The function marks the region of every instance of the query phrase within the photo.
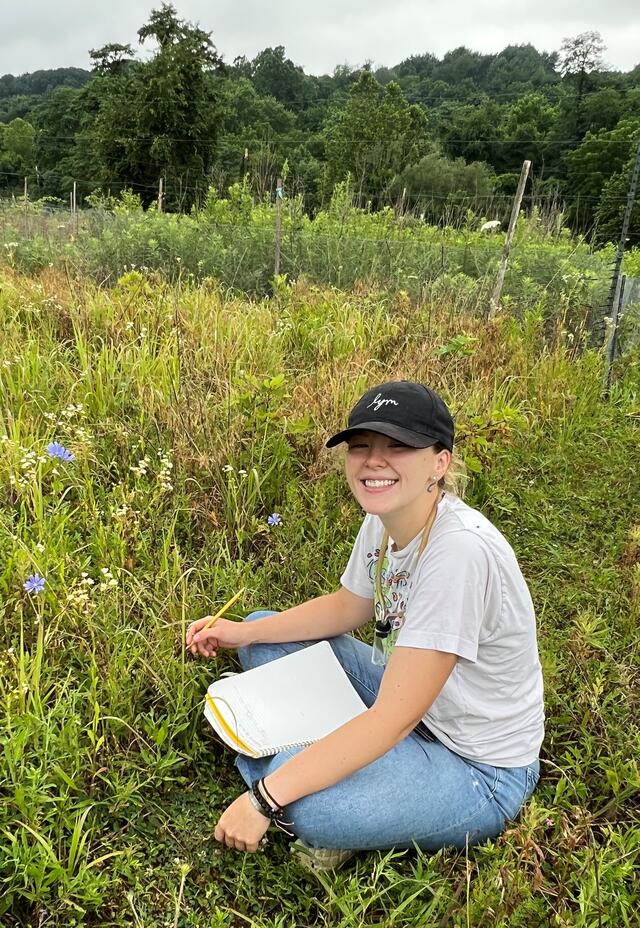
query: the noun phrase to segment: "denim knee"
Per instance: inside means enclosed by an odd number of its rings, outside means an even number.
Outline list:
[[[243,621],[248,622],[256,620],[270,615],[277,614],[275,611],[269,610],[258,610],[250,613],[244,617]]]

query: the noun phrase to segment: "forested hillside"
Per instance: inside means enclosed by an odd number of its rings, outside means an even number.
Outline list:
[[[305,209],[312,213],[327,203],[336,183],[349,179],[358,202],[376,209],[389,204],[436,222],[456,223],[470,207],[502,219],[508,212],[523,159],[533,160],[533,177],[524,202],[563,208],[572,228],[601,242],[617,238],[640,127],[640,64],[626,74],[605,68],[606,49],[598,33],[588,32],[564,41],[559,51],[542,52],[529,45],[509,46],[495,56],[457,47],[440,59],[428,52],[384,68],[337,66],[332,75],[309,76],[287,56],[284,47],[266,48],[251,60],[243,56],[226,65],[214,43],[214,35],[182,19],[174,6],[163,4],[138,31],[140,49],[112,43],[90,51],[91,71],[74,68],[0,77],[0,196],[22,195],[26,178],[30,199],[52,197],[67,202],[75,180],[79,204],[91,193],[116,194],[129,187],[148,205],[156,198],[162,176],[167,210],[186,211],[203,203],[210,186],[222,192],[245,175],[256,198],[273,195],[277,176],[284,176],[287,193],[302,193]],[[640,241],[640,208],[636,207],[629,242]]]

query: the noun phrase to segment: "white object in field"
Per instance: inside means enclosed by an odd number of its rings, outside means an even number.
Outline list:
[[[501,224],[501,220],[492,220],[486,222],[481,226],[480,231],[483,232],[489,232],[491,233],[499,231]]]

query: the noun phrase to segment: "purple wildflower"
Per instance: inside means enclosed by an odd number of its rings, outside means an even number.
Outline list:
[[[75,458],[72,452],[67,449],[61,444],[57,442],[51,442],[46,449],[50,457],[59,459],[65,462],[72,462]]]
[[[44,592],[45,582],[45,578],[36,573],[28,577],[23,585],[23,589],[28,593],[37,594]]]
[[[268,517],[267,522],[269,526],[276,526],[281,524],[282,520],[281,516],[276,512],[274,512]]]

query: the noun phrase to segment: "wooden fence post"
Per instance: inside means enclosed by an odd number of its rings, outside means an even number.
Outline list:
[[[279,176],[277,179],[275,209],[275,246],[274,269],[274,277],[279,276],[280,266],[281,247],[282,233],[282,205],[283,195],[282,180]]]
[[[606,317],[613,318],[617,305],[616,299],[619,289],[619,282],[632,210],[634,205],[637,186],[640,173],[640,138],[637,145],[634,165],[629,186],[619,242],[617,247],[611,284],[608,297]]]
[[[494,287],[489,303],[487,318],[490,319],[498,309],[510,252],[525,187],[531,166],[531,161],[525,160],[523,164],[517,190],[515,195],[508,229],[501,257],[500,264]]]
[[[623,306],[626,277],[622,274],[618,279],[617,288],[612,310],[612,315],[605,320],[605,333],[606,341],[605,362],[602,387],[604,397],[608,396],[611,384],[612,368],[616,353],[620,310]]]

